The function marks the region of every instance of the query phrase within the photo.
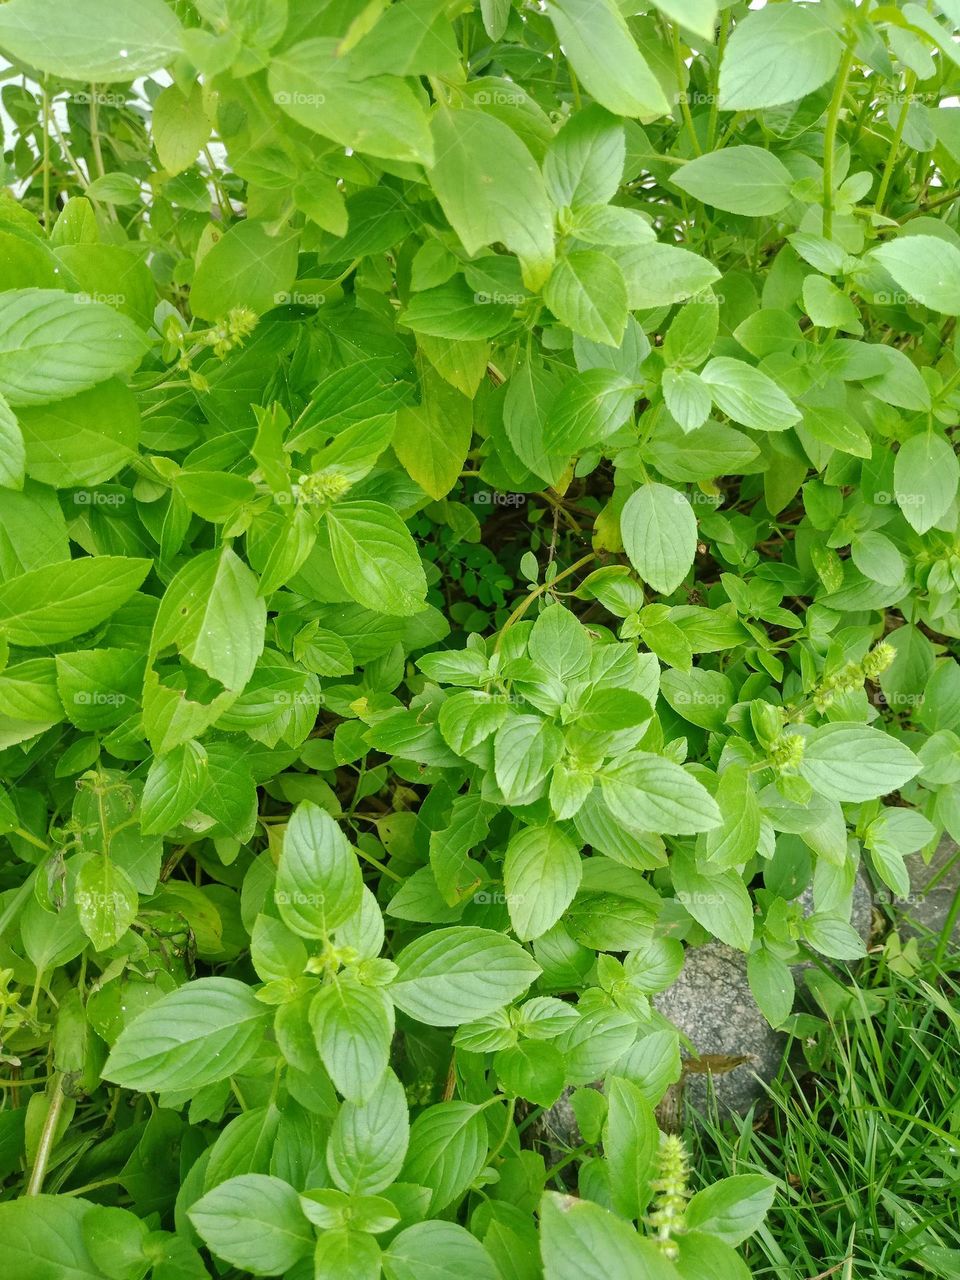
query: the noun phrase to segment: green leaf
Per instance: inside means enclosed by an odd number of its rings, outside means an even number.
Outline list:
[[[0,635],[13,644],[27,648],[42,647],[68,640],[98,625],[116,611],[141,585],[151,567],[151,561],[118,556],[95,556],[65,561],[13,577],[0,586]]]
[[[759,147],[740,145],[702,155],[687,163],[673,174],[670,182],[700,202],[728,212],[754,217],[769,216],[779,213],[790,203],[793,177],[788,169],[774,154]]]
[[[24,487],[26,456],[25,447],[21,429],[16,417],[5,399],[0,395],[0,487],[21,491]]]
[[[196,555],[173,577],[161,601],[151,637],[151,654],[156,656],[172,644],[189,661],[230,690],[240,692],[248,682],[263,650],[266,622],[266,605],[258,593],[258,579],[229,546]]]
[[[884,244],[869,255],[877,260],[906,294],[932,310],[945,315],[960,315],[960,250],[953,244],[936,236],[918,234],[901,236]]]
[[[200,978],[160,998],[127,1024],[114,1044],[103,1071],[104,1078],[138,1091],[197,1089],[227,1078],[241,1069],[260,1048],[269,1012],[246,984],[231,978]]]
[[[430,182],[444,213],[469,254],[474,255],[481,249],[501,242],[520,259],[526,287],[536,290],[547,280],[554,260],[553,215],[542,176],[528,148],[506,123],[480,110],[441,108],[431,121],[436,160],[429,172]]]
[[[703,873],[698,869],[690,856],[684,852],[677,850],[671,869],[677,896],[690,915],[710,933],[728,945],[744,952],[749,950],[753,938],[754,924],[753,904],[749,892],[740,875],[735,871]]]
[[[816,6],[797,4],[776,4],[750,13],[737,24],[727,44],[722,63],[719,88],[721,109],[729,111],[756,110],[795,101],[818,89],[834,75],[841,57],[842,45],[839,36],[831,29]]]
[[[669,595],[682,583],[694,562],[697,546],[697,524],[692,508],[684,493],[660,483],[648,483],[629,496],[621,512],[620,525],[624,548],[631,563],[644,581],[660,594]]]
[[[432,1190],[431,1211],[437,1213],[459,1197],[471,1184],[483,1168],[488,1150],[487,1126],[482,1108],[465,1102],[452,1101],[425,1108],[411,1126],[409,1147],[402,1175],[407,1180]]]
[[[901,444],[895,459],[894,472],[894,484],[896,499],[904,517],[917,533],[923,534],[938,523],[948,510],[955,499],[960,478],[960,466],[953,447],[941,436],[929,431],[911,437]]]
[[[399,1175],[405,1158],[409,1140],[408,1108],[404,1089],[395,1075],[389,1071],[381,1078],[378,1087],[367,1101],[359,1104],[349,1101],[342,1104],[333,1123],[327,1147],[327,1161],[332,1179],[340,1189],[352,1195],[377,1193],[391,1185]]]
[[[800,413],[789,397],[762,371],[741,361],[727,357],[715,357],[705,366],[700,375],[710,388],[716,406],[734,421],[749,428],[777,432],[785,430],[801,419]]]
[[[507,804],[527,803],[542,792],[544,782],[562,750],[562,739],[558,729],[551,723],[533,715],[512,715],[497,731],[494,738],[494,768],[496,780]]]
[[[466,1229],[452,1222],[436,1220],[416,1223],[400,1232],[391,1242],[382,1259],[383,1271],[388,1280],[446,1280],[455,1275],[460,1280],[499,1280],[500,1272],[484,1245]]]
[[[354,59],[338,56],[338,40],[324,37],[293,45],[271,61],[268,76],[270,91],[280,109],[306,128],[320,134],[345,147],[381,158],[432,164],[434,152],[425,112],[414,92],[401,78],[385,74],[364,77],[361,89],[351,75]]]
[[[349,918],[360,905],[362,881],[358,860],[338,825],[331,816],[314,803],[306,801],[297,806],[286,828],[277,874],[274,896],[282,918],[293,931],[303,937],[322,938]]]
[[[361,1103],[373,1096],[387,1068],[394,1027],[393,1006],[383,989],[363,986],[348,975],[338,975],[336,980],[322,988],[311,1004],[310,1018],[321,1058],[339,1092],[352,1102]]]
[[[106,83],[127,82],[166,66],[181,50],[181,30],[175,15],[162,0],[125,0],[120,10],[108,0],[76,0],[75,4],[57,0],[8,0],[0,12],[0,46],[8,55],[36,69],[69,80]]]
[[[263,223],[248,218],[231,226],[204,255],[198,265],[190,291],[190,307],[195,316],[209,320],[220,319],[233,309],[244,307],[261,314],[284,302],[296,277],[298,254],[298,237],[296,233],[272,234]]]
[[[0,294],[0,392],[12,406],[45,404],[66,398],[119,374],[129,374],[138,366],[145,349],[143,337],[132,321],[107,305],[55,290],[22,289]],[[10,2],[0,9],[0,14],[10,11]]]
[[[851,723],[839,722],[822,726],[806,739],[800,772],[822,797],[843,802],[860,802],[879,798],[900,788],[920,771],[921,762],[910,749],[893,737],[877,729]]]
[[[128,388],[115,378],[55,404],[23,407],[19,415],[26,455],[26,473],[37,481],[57,487],[97,484],[109,479],[136,456],[140,423],[136,400]]]
[[[11,1200],[0,1204],[0,1226],[5,1264],[19,1280],[103,1280],[103,1272],[90,1256],[84,1240],[83,1224],[92,1207],[90,1202],[79,1198],[46,1194]]]
[[[604,253],[593,250],[574,250],[559,259],[543,291],[544,300],[556,318],[574,332],[594,341],[617,347],[621,343],[627,320],[627,298],[625,281],[617,264]]]
[[[422,400],[419,406],[398,411],[393,441],[394,451],[407,472],[432,498],[444,498],[456,484],[466,459],[473,433],[473,406],[468,398],[439,378],[425,372],[421,380]]]
[[[163,167],[169,174],[176,174],[189,167],[210,137],[211,124],[204,109],[202,88],[196,83],[187,95],[176,85],[170,85],[161,92],[153,103],[152,130],[157,153]]]
[[[631,310],[667,306],[690,299],[702,293],[720,278],[720,272],[714,265],[699,255],[672,245],[645,241],[627,250],[610,250],[611,255],[620,267],[627,284],[628,306]]]
[[[104,951],[116,944],[124,935],[138,913],[138,891],[123,869],[104,854],[96,854],[84,863],[77,876],[74,894],[81,926],[93,944],[95,951]]]
[[[773,1202],[777,1184],[773,1179],[763,1175],[738,1175],[722,1179],[696,1193],[687,1206],[685,1213],[685,1224],[692,1230],[699,1230],[718,1237],[732,1246],[740,1244],[760,1227]]]
[[[188,1210],[190,1220],[205,1243],[216,1256],[255,1275],[269,1276],[285,1272],[313,1250],[314,1232],[300,1206],[298,1193],[280,1178],[254,1173],[229,1179],[208,1192]]]
[[[572,901],[580,884],[582,867],[579,847],[557,826],[526,827],[510,840],[504,858],[504,887],[512,926],[519,939],[526,940],[539,937],[558,921]]]
[[[660,1134],[652,1106],[639,1088],[627,1079],[612,1075],[606,1085],[608,1108],[604,1132],[604,1152],[609,1165],[615,1207],[628,1220],[640,1220],[646,1210],[651,1194],[650,1183],[656,1171]]]
[[[768,949],[762,948],[749,955],[747,963],[748,979],[751,991],[762,1013],[773,1028],[779,1027],[792,1012],[795,994],[795,983],[791,969],[787,963]]]
[[[686,770],[669,760],[646,752],[636,752],[620,763],[605,766],[600,778],[604,799],[615,817],[633,830],[672,834],[685,834],[711,830],[722,822],[720,812],[710,793]]]
[[[549,1191],[544,1194],[540,1207],[540,1243],[545,1280],[628,1280],[676,1280],[677,1272],[651,1241],[641,1238],[630,1224],[591,1201]]]
[[[540,1106],[550,1107],[557,1101],[563,1090],[566,1078],[564,1057],[553,1043],[531,1040],[521,1040],[517,1045],[496,1052],[493,1063],[501,1088],[508,1096],[519,1097]]]
[[[624,127],[615,117],[595,103],[571,115],[551,143],[545,158],[543,170],[548,192],[557,208],[605,205],[615,196],[623,176],[626,153]]]
[[[672,21],[701,37],[712,41],[715,33],[718,5],[717,0],[654,0],[656,7]]]
[[[140,813],[141,829],[145,835],[164,834],[174,827],[194,809],[203,792],[206,783],[208,758],[205,749],[197,741],[189,741],[154,759],[151,763],[144,786]]]
[[[615,115],[634,116],[651,116],[668,113],[669,108],[663,88],[637,47],[619,7],[611,0],[551,0],[547,8],[561,46],[580,82],[597,102]]]
[[[376,612],[405,616],[420,612],[425,606],[426,579],[416,546],[405,524],[393,509],[383,503],[370,501],[341,501],[324,517],[330,534],[330,545],[337,572],[353,598],[365,607]]]
[[[388,991],[396,1006],[412,1017],[431,1026],[456,1026],[483,1016],[509,1003],[526,990],[541,972],[540,967],[519,944],[491,930],[473,927],[454,927],[431,931],[411,943],[396,957],[398,972]]]
[[[566,382],[552,401],[548,409],[543,434],[543,447],[548,455],[567,455],[581,452],[607,438],[631,418],[637,388],[626,376],[612,369],[590,368]]]

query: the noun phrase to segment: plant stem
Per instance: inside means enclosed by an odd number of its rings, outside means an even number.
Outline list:
[[[905,97],[891,143],[881,181],[881,185],[874,205],[876,213],[881,213],[888,193],[891,180],[906,123],[909,107],[909,100],[915,88],[917,81],[917,74],[911,70],[907,75],[905,83]]]
[[[835,153],[836,138],[841,108],[854,57],[854,45],[851,37],[847,42],[832,99],[829,106],[824,138],[823,237],[831,241],[833,232]]]
[[[675,24],[671,24],[674,58],[680,107],[693,150],[697,157],[702,154],[689,105],[688,96],[683,80],[683,74],[685,67],[682,56],[678,29]]]
[[[25,1193],[26,1197],[40,1195],[51,1153],[53,1149],[63,1104],[62,1077],[57,1072],[54,1077],[53,1090],[44,1122],[31,1175]]]
[[[571,566],[555,576],[551,582],[542,584],[532,590],[510,615],[500,632],[495,643],[494,652],[499,652],[504,634],[515,624],[520,620],[534,601],[540,596],[549,590],[559,581],[570,576],[595,558],[594,553],[590,553],[577,561]]]

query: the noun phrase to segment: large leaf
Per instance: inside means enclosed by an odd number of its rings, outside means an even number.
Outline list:
[[[146,349],[143,338],[130,319],[101,302],[80,300],[80,296],[47,289],[20,289],[0,295],[0,392],[12,406],[51,403],[85,390],[117,374],[133,372]],[[12,7],[8,4],[0,7],[0,17]]]
[[[433,1026],[455,1026],[482,1016],[509,1003],[528,988],[540,973],[540,967],[519,944],[492,930],[473,927],[453,927],[430,932],[406,946],[395,959],[399,970],[388,991],[397,1007],[415,1019]]]
[[[902,786],[921,770],[921,762],[909,748],[892,736],[877,729],[853,723],[838,722],[820,727],[806,740],[800,771],[819,794],[832,800],[858,802],[880,798]]]
[[[151,567],[151,561],[117,556],[95,556],[65,561],[19,575],[0,585],[0,634],[12,644],[24,647],[42,647],[68,640],[98,625],[123,604],[143,582]]]
[[[841,39],[825,20],[819,6],[787,3],[770,5],[749,13],[735,28],[724,53],[720,78],[720,104],[723,110],[736,111],[772,107],[799,99],[817,89],[833,76],[841,57]]]
[[[282,917],[288,926],[301,936],[322,938],[350,917],[360,904],[362,879],[357,858],[336,822],[313,802],[299,804],[286,827],[276,881],[274,896]]]
[[[680,766],[665,758],[644,752],[637,752],[621,763],[606,767],[600,777],[604,798],[614,816],[634,830],[673,834],[684,834],[710,830],[721,823],[721,815],[715,801],[702,784]]]
[[[743,145],[730,147],[701,156],[687,163],[674,174],[671,180],[674,185],[701,202],[729,212],[755,217],[779,213],[790,202],[793,177],[784,164],[772,153],[759,147]]]
[[[919,234],[899,237],[883,245],[872,254],[909,297],[914,298],[933,311],[948,315],[960,315],[960,250],[952,243],[939,237]]]
[[[553,215],[540,170],[525,145],[506,123],[480,110],[465,109],[454,111],[441,108],[431,121],[436,160],[430,171],[430,181],[445,214],[469,254],[476,254],[480,249],[500,242],[517,255],[523,267],[525,282],[530,289],[540,288],[549,274],[554,258]]]
[[[338,58],[336,39],[311,39],[287,49],[270,63],[269,86],[276,104],[298,123],[342,145],[373,156],[429,164],[433,157],[433,147],[424,110],[411,88],[400,77],[375,74],[358,83],[351,78],[349,60]]]
[[[161,0],[124,0],[119,6],[108,0],[10,0],[0,8],[0,49],[17,60],[55,76],[83,82],[128,82],[167,65],[181,50],[181,29],[172,9]]]
[[[550,0],[548,10],[560,44],[578,78],[595,100],[614,114],[629,116],[646,116],[667,113],[668,105],[662,86],[637,47],[618,5],[612,0]]]
[[[342,580],[352,597],[367,608],[377,612],[399,615],[410,615],[421,611],[425,605],[426,579],[416,546],[405,524],[391,508],[380,502],[360,501],[345,501],[337,504],[326,517],[334,563]]]
[[[189,1210],[190,1220],[212,1252],[229,1263],[258,1275],[274,1275],[285,1272],[314,1249],[314,1233],[300,1205],[296,1190],[280,1178],[250,1172],[221,1183],[195,1203]]]
[[[635,491],[625,503],[620,519],[621,535],[627,556],[642,578],[660,594],[669,595],[679,586],[693,565],[697,547],[697,526],[692,507],[684,494],[666,485],[650,483]]]
[[[249,680],[263,648],[266,623],[266,605],[258,593],[256,577],[229,546],[195,555],[171,580],[158,610],[151,641],[151,652],[156,656],[172,644],[191,662],[230,690],[241,691]]]
[[[103,1071],[104,1078],[141,1092],[151,1090],[195,1090],[224,1079],[241,1069],[260,1048],[270,1010],[256,999],[250,987],[235,979],[215,977],[198,979],[159,999],[124,1028],[114,1045]]]

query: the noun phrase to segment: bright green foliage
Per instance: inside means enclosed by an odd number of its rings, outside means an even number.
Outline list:
[[[0,236],[0,1165],[19,1197],[0,1202],[0,1248],[19,1280],[280,1275],[296,1280],[712,1279],[747,1275],[737,1250],[760,1227],[777,1188],[766,1176],[705,1181],[657,1108],[681,1073],[679,1034],[652,1007],[694,948],[715,939],[743,953],[757,1003],[772,1026],[801,1031],[792,966],[805,957],[852,962],[864,949],[848,918],[858,868],[896,895],[909,891],[909,862],[960,831],[960,546],[955,421],[960,410],[959,124],[955,5],[596,0],[7,0],[0,8],[6,150]],[[528,1120],[571,1088],[583,1143],[562,1157]]]

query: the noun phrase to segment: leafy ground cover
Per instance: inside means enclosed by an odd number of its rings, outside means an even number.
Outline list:
[[[888,897],[910,893],[909,864],[960,832],[960,544],[957,537],[960,270],[957,4],[773,3],[457,0],[9,0],[0,6],[6,193],[0,203],[0,1095],[0,1256],[17,1280],[231,1277],[721,1280],[749,1275],[741,1254],[794,1167],[747,1147],[748,1172],[659,1126],[655,1109],[682,1073],[679,1033],[651,1007],[697,945],[717,939],[745,955],[754,998],[771,1026],[803,1034],[792,964],[863,956],[848,910],[859,866]],[[821,1063],[851,1062],[884,1104],[882,1130],[913,1096],[883,1023],[889,1000],[848,1033],[834,1015]],[[530,1138],[538,1114],[569,1092],[586,1144],[557,1163]],[[802,1270],[817,1253],[800,1224],[771,1256],[767,1227],[749,1256]],[[783,1129],[798,1150],[835,1122],[818,1102]],[[916,1266],[956,1245],[924,1209]],[[942,1081],[919,1033],[911,1060],[932,1090]],[[879,1175],[857,1212],[895,1214]],[[949,1131],[938,1091],[928,1121]]]

